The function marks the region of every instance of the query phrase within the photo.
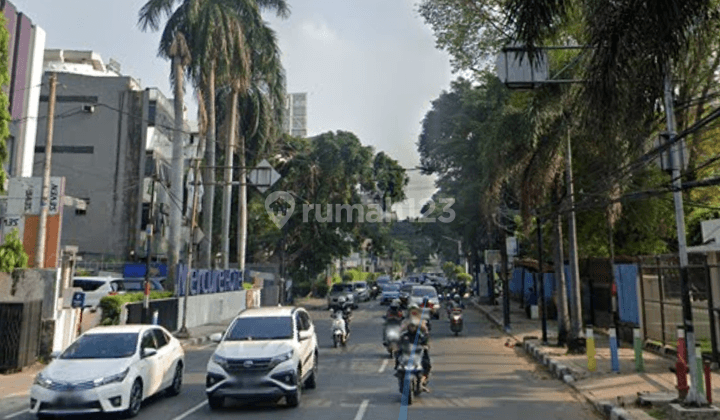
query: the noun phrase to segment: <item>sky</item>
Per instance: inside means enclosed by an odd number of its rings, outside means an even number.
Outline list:
[[[304,92],[308,93],[308,136],[338,130],[354,132],[362,142],[388,154],[406,168],[414,168],[420,163],[416,145],[424,116],[440,93],[449,88],[452,75],[447,54],[436,49],[432,32],[417,13],[416,0],[288,0],[292,12],[286,20],[270,14],[265,17],[277,34],[287,78],[288,93]],[[144,32],[137,26],[137,15],[145,0],[102,1],[94,0],[10,0],[14,5],[47,32],[46,48],[94,50],[107,62],[111,57],[122,65],[122,73],[139,80],[142,87],[158,87],[168,96],[172,96],[169,81],[170,63],[157,57],[158,33]],[[409,171],[410,182],[406,190],[408,201],[394,207],[401,217],[419,215],[421,207],[435,191],[433,177],[419,175],[419,171]],[[196,112],[195,100],[187,99],[191,116]]]

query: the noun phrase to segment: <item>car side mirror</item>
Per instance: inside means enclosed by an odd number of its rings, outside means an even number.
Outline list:
[[[221,342],[223,337],[223,333],[215,333],[211,335],[210,334],[209,340],[210,338],[210,341],[217,343]]]
[[[309,330],[299,331],[299,339],[300,341],[304,341],[308,339],[312,336],[311,332]]]
[[[61,351],[54,351],[50,353],[50,358],[52,359],[56,359],[61,355]]]
[[[146,358],[151,357],[157,354],[157,349],[151,348],[143,348],[142,353],[142,358]]]

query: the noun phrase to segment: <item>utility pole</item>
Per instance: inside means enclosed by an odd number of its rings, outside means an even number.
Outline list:
[[[617,297],[618,285],[615,270],[615,262],[613,228],[613,210],[612,204],[609,204],[607,212],[608,236],[609,245],[611,280],[612,278],[611,298],[612,306],[613,324],[616,330],[619,331],[618,297]]]
[[[190,336],[186,326],[188,298],[190,293],[190,282],[195,243],[195,232],[197,216],[198,195],[199,184],[198,180],[200,159],[196,157],[194,171],[194,179],[193,198],[190,229],[190,239],[188,253],[188,260],[187,273],[185,281],[185,292],[183,302],[183,312],[182,325],[177,335],[182,338],[186,338]]]
[[[674,203],[678,238],[678,249],[680,264],[680,282],[682,298],[683,320],[689,369],[689,390],[685,399],[685,403],[706,404],[705,397],[698,391],[696,381],[703,379],[698,377],[697,361],[695,351],[695,340],[692,311],[689,293],[688,258],[686,240],[681,174],[681,167],[683,163],[681,159],[680,150],[681,144],[675,142],[676,134],[676,127],[670,65],[667,64],[664,86],[664,96],[668,135],[671,146],[670,160],[672,169],[672,179]]]
[[[35,258],[35,268],[44,268],[46,243],[46,235],[50,188],[50,184],[52,157],[54,118],[56,99],[57,74],[53,72],[49,72],[49,94],[46,137],[45,154],[44,171],[42,187],[41,210],[37,234]]]
[[[503,289],[503,318],[504,330],[507,334],[511,331],[510,320],[510,307],[509,284],[508,273],[507,269],[508,265],[508,259],[506,241],[507,243],[507,233],[503,227],[499,226],[503,233],[502,237],[503,239],[501,246],[501,278]]]
[[[155,174],[153,173],[151,189],[150,206],[148,214],[148,220],[146,229],[147,235],[146,268],[143,291],[144,289],[144,295],[142,317],[144,324],[150,324],[149,298],[150,286],[150,271],[152,248],[152,244],[154,236],[154,207],[155,185]]]
[[[544,285],[543,256],[542,222],[539,216],[537,217],[538,247],[539,279],[538,290],[539,297],[538,299],[539,309],[542,315],[542,344],[547,345],[547,315],[545,298]]]
[[[568,127],[567,140],[566,170],[567,182],[567,191],[570,203],[570,212],[568,216],[568,229],[570,270],[572,286],[571,313],[572,322],[571,333],[571,339],[576,340],[584,336],[583,331],[581,285],[579,271],[577,244],[576,219],[574,193],[574,186],[572,166],[572,155],[570,131]]]

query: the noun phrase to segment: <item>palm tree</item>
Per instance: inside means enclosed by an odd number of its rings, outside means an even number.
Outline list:
[[[212,173],[215,148],[215,102],[214,94],[217,74],[226,74],[232,91],[239,94],[240,90],[247,86],[249,64],[247,51],[252,51],[252,45],[247,43],[243,33],[247,25],[253,26],[262,21],[260,10],[274,10],[278,16],[285,17],[289,16],[289,8],[284,0],[150,0],[140,9],[139,22],[143,29],[159,30],[161,18],[168,17],[162,37],[159,56],[169,57],[169,48],[174,33],[181,33],[191,40],[189,44],[196,59],[191,71],[196,82],[207,89],[208,131],[207,165],[206,179],[214,179]],[[227,190],[232,188],[229,182],[232,180],[232,152],[226,162],[225,180],[229,183],[225,187],[223,202],[223,228],[229,227],[229,212],[225,212],[230,200]],[[204,201],[206,205],[203,219],[206,236],[212,240],[212,206],[215,190],[211,187]],[[210,264],[211,245],[207,242],[203,245],[201,258],[205,266]],[[226,152],[231,152],[235,142],[232,133],[227,142]],[[223,243],[225,258],[224,263],[227,268],[227,243]],[[236,114],[236,109],[231,104],[232,114]],[[174,260],[175,265],[179,259],[179,252]],[[223,234],[223,242],[227,241],[227,235]],[[173,266],[173,255],[171,251],[171,266]],[[237,97],[233,94],[234,100],[237,106]],[[227,229],[223,229],[223,233],[229,233]],[[180,7],[173,9],[178,2]]]

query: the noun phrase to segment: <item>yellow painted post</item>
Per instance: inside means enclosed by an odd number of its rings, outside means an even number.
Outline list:
[[[588,362],[588,370],[592,372],[596,371],[596,361],[595,357],[596,353],[595,346],[593,330],[592,325],[586,329],[586,347]]]

